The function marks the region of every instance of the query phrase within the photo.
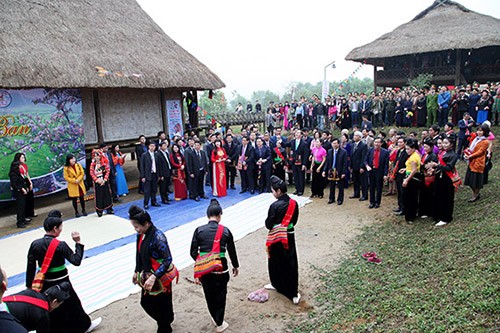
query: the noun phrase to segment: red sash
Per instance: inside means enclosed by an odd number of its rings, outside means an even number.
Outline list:
[[[49,310],[49,305],[47,301],[33,297],[29,296],[21,295],[13,295],[9,296],[6,296],[2,299],[4,303],[5,302],[20,303],[25,303],[33,305],[43,309],[47,311]]]
[[[266,246],[268,249],[269,254],[269,247],[273,244],[281,242],[284,248],[288,250],[288,238],[287,229],[290,223],[297,204],[296,200],[290,199],[288,208],[281,224],[275,226],[269,231],[267,240],[266,241]]]
[[[445,171],[446,175],[449,177],[452,182],[453,186],[455,187],[455,191],[458,191],[458,189],[462,183],[462,181],[456,169],[456,168],[452,171]],[[446,164],[443,159],[441,154],[439,154],[438,157],[439,161],[441,166],[446,166]]]
[[[285,160],[284,157],[280,151],[279,148],[276,147],[274,148],[276,153],[278,156],[280,158],[284,161]]]

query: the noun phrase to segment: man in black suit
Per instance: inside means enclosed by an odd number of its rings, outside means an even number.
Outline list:
[[[164,131],[159,131],[157,134],[158,138],[155,142],[156,151],[158,151],[162,143],[167,139],[166,134]]]
[[[227,188],[235,189],[234,185],[236,173],[236,164],[238,157],[238,144],[233,141],[233,137],[230,133],[226,135],[225,143],[223,147],[226,152],[227,156],[228,156],[225,162],[226,170],[226,184]]]
[[[200,198],[209,199],[205,196],[204,189],[204,176],[206,175],[208,166],[208,160],[205,152],[201,148],[201,142],[198,140],[196,140],[194,146],[194,150],[187,154],[186,161],[186,167],[188,171],[190,179],[188,183],[189,187],[189,194],[190,198],[196,201],[200,201]]]
[[[379,208],[381,201],[383,185],[387,178],[388,173],[389,153],[387,149],[382,148],[382,139],[378,136],[374,141],[374,147],[370,149],[369,153],[367,155],[365,162],[366,169],[369,174],[370,200],[369,208]]]
[[[257,182],[258,188],[260,193],[266,192],[271,193],[271,186],[270,182],[272,165],[271,156],[271,151],[269,147],[265,145],[262,138],[256,138],[256,147],[254,151],[254,158],[256,162],[256,168],[259,176]]]
[[[312,161],[309,160],[310,150],[312,140],[313,142],[313,137],[309,136],[309,130],[307,127],[302,130],[302,139],[306,144],[307,151],[306,156],[306,170],[309,170],[311,167]],[[311,180],[312,173],[308,172],[307,172],[305,176],[306,182],[307,183],[309,184]],[[315,115],[314,118],[315,120]]]
[[[101,143],[100,146],[104,154],[108,160],[108,164],[110,169],[110,172],[108,180],[110,185],[113,202],[118,202],[119,200],[117,193],[116,176],[116,168],[113,162],[112,154],[110,150],[109,149],[109,145],[105,143]]]
[[[158,173],[160,189],[160,196],[163,204],[169,204],[170,200],[168,196],[169,192],[169,187],[171,183],[171,179],[170,181],[172,166],[171,168],[170,156],[168,150],[169,144],[169,140],[167,139],[160,143],[159,149],[157,153],[158,157]]]
[[[361,141],[362,135],[361,131],[356,131],[353,136],[354,145],[353,146],[351,156],[351,172],[353,181],[354,193],[348,198],[359,198],[360,201],[366,201],[368,197],[368,179],[367,175],[365,171],[365,163],[366,157],[368,150],[366,144]],[[361,199],[360,196],[360,187],[361,189]]]
[[[137,168],[139,172],[139,174],[141,173],[140,164],[141,158],[144,153],[147,152],[148,148],[146,146],[146,138],[144,135],[140,135],[139,138],[140,143],[135,147],[135,153],[137,161]],[[143,182],[139,178],[139,194],[143,194],[144,192],[143,186],[144,186]]]
[[[398,204],[397,208],[393,210],[396,215],[403,215],[404,204],[403,197],[403,186],[402,186],[405,176],[405,174],[399,171],[405,168],[405,164],[408,158],[408,155],[405,148],[405,136],[401,136],[397,139],[397,143],[398,149],[394,170],[396,187],[397,189],[397,200]]]
[[[242,189],[240,193],[244,193],[249,190],[251,194],[254,194],[255,184],[253,175],[255,166],[254,155],[254,149],[249,143],[248,137],[242,137],[242,144],[238,147],[237,162],[237,167],[240,171],[241,181],[241,185]]]
[[[342,205],[344,198],[345,179],[347,170],[347,151],[340,147],[340,140],[336,138],[332,140],[332,148],[328,151],[325,171],[323,171],[323,177],[328,177],[330,182],[330,191],[328,204],[332,204],[335,200],[335,188],[338,187],[338,191],[337,204]]]
[[[148,144],[148,151],[142,155],[141,160],[141,180],[144,185],[144,208],[149,210],[149,201],[151,198],[151,205],[155,207],[161,206],[157,203],[156,196],[158,181],[158,168],[159,170],[158,156],[155,151],[156,147],[155,142],[151,141]]]
[[[212,153],[215,147],[214,143],[216,139],[216,135],[213,133],[208,136],[209,140],[207,141],[203,147],[203,151],[204,151],[208,160],[207,175],[205,181],[205,185],[207,186],[211,186],[212,181],[213,177],[213,172],[211,159]]]
[[[295,135],[295,139],[290,141],[287,145],[291,148],[290,156],[292,161],[292,168],[296,191],[292,193],[300,196],[303,194],[305,185],[305,172],[309,154],[309,150],[307,144],[302,138],[302,133],[300,130],[296,130]]]

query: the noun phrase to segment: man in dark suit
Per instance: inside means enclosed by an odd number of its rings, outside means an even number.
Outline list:
[[[368,197],[368,179],[367,175],[365,171],[365,161],[368,150],[366,144],[361,141],[362,135],[361,131],[356,131],[353,136],[354,143],[352,148],[351,159],[351,172],[353,181],[354,193],[348,198],[359,198],[360,201],[366,201]],[[361,189],[361,198],[360,195],[360,187]]]
[[[196,140],[194,146],[194,150],[187,154],[186,161],[186,167],[188,171],[190,179],[188,183],[189,187],[189,194],[190,198],[196,201],[200,201],[200,198],[209,199],[205,196],[204,189],[204,176],[206,175],[208,166],[208,160],[205,152],[201,148],[201,142],[198,140]]]
[[[329,180],[330,182],[330,191],[328,204],[332,204],[335,200],[335,188],[338,187],[337,205],[342,205],[344,198],[345,179],[347,171],[347,154],[346,150],[340,147],[340,140],[336,138],[332,140],[332,149],[329,150],[327,154],[326,167],[323,172],[323,177],[334,178]]]
[[[160,143],[159,149],[157,153],[158,157],[158,173],[160,189],[160,196],[163,204],[169,204],[170,200],[168,196],[169,192],[169,187],[171,183],[171,171],[172,169],[170,160],[170,156],[168,150],[169,144],[169,140],[167,139]]]
[[[210,186],[213,178],[213,172],[211,159],[212,153],[215,147],[214,143],[216,139],[216,135],[213,133],[208,136],[208,140],[203,147],[203,151],[205,152],[207,159],[208,166],[207,169],[207,175],[205,180],[205,184],[206,186]]]
[[[135,153],[137,161],[137,168],[140,175],[140,165],[141,157],[148,149],[145,144],[146,142],[146,138],[144,135],[140,135],[139,138],[140,143],[135,147]],[[143,186],[143,182],[139,179],[139,194],[143,194],[144,192]]]
[[[270,182],[272,165],[271,156],[271,151],[269,147],[265,145],[262,138],[257,138],[256,143],[256,147],[254,151],[254,158],[256,162],[256,169],[258,169],[258,175],[261,174],[257,181],[258,187],[260,193],[267,192],[271,193],[271,189]]]
[[[307,144],[302,138],[302,133],[300,130],[296,130],[295,135],[295,139],[290,141],[287,146],[291,148],[290,156],[291,158],[293,175],[296,191],[292,193],[300,196],[303,194],[305,185],[305,173],[309,154],[309,150]]]
[[[235,189],[234,185],[236,173],[236,164],[238,157],[238,146],[236,142],[235,143],[231,134],[226,135],[225,143],[223,147],[226,152],[227,156],[228,156],[225,163],[226,169],[226,186],[231,189]]]
[[[110,150],[109,149],[109,145],[105,143],[101,143],[100,146],[104,154],[108,160],[108,164],[110,169],[110,172],[108,180],[110,185],[113,202],[118,202],[119,200],[117,193],[116,176],[116,168],[113,162],[112,154]]]
[[[159,131],[157,134],[158,138],[155,142],[156,151],[158,151],[162,143],[167,139],[166,134],[164,131]]]
[[[471,134],[473,130],[474,122],[471,118],[468,112],[465,112],[462,119],[458,122],[459,131],[458,134],[458,143],[457,154],[461,159],[463,158],[462,154],[463,150],[467,148],[468,144],[467,138]]]
[[[158,181],[158,171],[159,167],[158,160],[158,156],[155,151],[156,147],[155,142],[151,141],[148,144],[148,151],[141,156],[141,180],[144,185],[144,208],[149,210],[149,201],[151,198],[151,205],[155,207],[161,206],[157,203],[156,196]]]
[[[403,195],[403,186],[402,186],[405,176],[405,174],[399,171],[405,168],[405,164],[408,158],[408,155],[405,149],[405,136],[401,136],[397,139],[397,143],[398,151],[396,157],[395,167],[394,168],[395,180],[397,191],[397,200],[398,206],[393,210],[396,215],[403,215],[404,206]]]
[[[369,208],[379,208],[381,201],[383,185],[387,178],[388,173],[389,153],[387,149],[382,148],[382,139],[378,136],[373,143],[374,147],[370,149],[369,153],[367,155],[365,162],[366,169],[369,174],[370,200]]]
[[[242,189],[240,193],[244,193],[249,190],[251,194],[255,194],[254,193],[255,184],[253,176],[255,165],[254,155],[254,151],[253,147],[249,143],[249,139],[246,137],[242,137],[242,144],[238,148],[238,152],[237,156],[238,160],[237,163],[237,167],[240,171],[241,181],[241,185]]]

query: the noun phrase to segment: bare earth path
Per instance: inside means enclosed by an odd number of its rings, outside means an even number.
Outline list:
[[[236,245],[241,267],[239,276],[231,279],[229,284],[225,319],[230,325],[227,332],[286,332],[294,323],[307,319],[307,312],[315,308],[314,290],[319,281],[317,271],[313,270],[313,266],[330,271],[344,258],[349,255],[349,242],[361,232],[362,227],[374,223],[388,215],[394,203],[393,197],[384,197],[380,209],[368,210],[368,202],[360,202],[356,199],[347,198],[353,192],[349,188],[346,192],[346,199],[341,207],[335,204],[327,205],[327,198],[315,200],[301,209],[296,234],[299,263],[299,290],[303,300],[298,307],[283,296],[271,290],[269,302],[261,304],[247,301],[248,294],[268,283],[267,262],[264,244],[267,231],[263,228],[238,241]],[[207,309],[201,286],[189,283],[183,277],[192,276],[192,266],[181,271],[181,281],[173,287],[173,296],[175,319],[173,326],[174,332],[185,333],[213,332],[214,328]],[[145,314],[139,304],[140,294],[135,294],[125,299],[114,303],[92,314],[92,317],[103,316],[103,323],[98,332],[156,332],[155,322]],[[360,260],[357,255],[353,260]]]

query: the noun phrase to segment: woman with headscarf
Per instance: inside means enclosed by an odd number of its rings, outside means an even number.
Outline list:
[[[268,270],[271,283],[265,286],[266,289],[274,289],[288,298],[295,304],[299,303],[301,296],[298,292],[298,262],[295,241],[295,226],[298,220],[299,210],[296,201],[292,199],[288,196],[286,183],[282,180],[275,176],[271,176],[271,183],[272,193],[277,200],[270,207],[265,223],[266,228],[270,231],[266,243],[268,254]],[[286,229],[279,232],[279,228]]]
[[[129,218],[132,225],[137,233],[136,260],[135,271],[133,277],[133,283],[140,285],[143,290],[140,303],[145,312],[157,322],[158,327],[157,332],[162,333],[172,332],[171,324],[174,319],[171,284],[174,279],[178,277],[178,272],[172,262],[172,258],[167,239],[163,232],[155,227],[148,212],[133,204],[129,210]]]
[[[484,185],[483,175],[485,168],[487,151],[489,147],[488,137],[490,133],[490,128],[485,124],[478,127],[476,132],[477,134],[470,146],[464,153],[464,158],[468,163],[464,184],[470,186],[472,190],[472,196],[469,200],[469,202],[476,202],[480,197],[480,190]]]
[[[195,261],[200,257],[205,255],[212,251],[214,247],[214,242],[218,237],[219,245],[219,250],[222,267],[220,271],[215,271],[202,275],[199,279],[204,291],[205,297],[210,314],[216,326],[216,332],[222,332],[228,328],[228,323],[224,321],[224,316],[226,303],[227,285],[230,278],[227,256],[228,252],[231,261],[233,277],[237,276],[239,272],[239,265],[236,250],[232,233],[228,228],[220,224],[222,213],[222,208],[216,199],[212,199],[207,209],[208,223],[197,228],[194,232],[190,250],[190,255]]]
[[[63,241],[57,239],[60,235],[63,229],[62,212],[53,209],[48,215],[44,222],[45,236],[32,242],[28,252],[27,260],[26,283],[26,288],[32,288],[32,284],[35,279],[37,267],[41,267],[50,246],[55,246],[55,251],[45,276],[43,287],[41,291],[43,293],[51,287],[66,281],[71,285],[69,291],[70,297],[62,305],[50,313],[51,333],[63,333],[70,332],[79,333],[90,332],[102,322],[100,317],[93,321],[85,312],[78,296],[72,286],[66,266],[66,261],[75,266],[80,266],[84,253],[84,245],[81,243],[80,234],[75,231],[70,234],[75,243],[75,252]]]
[[[14,191],[14,195],[17,201],[17,228],[25,228],[27,223],[28,225],[32,218],[37,216],[34,211],[34,201],[33,184],[29,175],[28,166],[26,163],[26,155],[23,153],[16,153],[12,162],[9,174],[11,181],[11,186]]]
[[[87,213],[85,209],[85,203],[84,196],[86,193],[86,189],[83,181],[84,179],[84,170],[82,166],[77,162],[75,156],[69,153],[66,158],[65,166],[63,170],[63,174],[66,181],[67,181],[68,197],[72,199],[72,203],[75,213],[75,217],[87,216]],[[78,211],[78,199],[80,203],[82,211],[82,215]]]
[[[92,162],[90,166],[90,175],[94,183],[95,201],[95,206],[96,212],[99,217],[102,217],[104,209],[109,214],[114,214],[113,207],[112,209],[113,204],[110,186],[108,181],[110,172],[108,161],[100,150],[93,150],[93,158]]]

